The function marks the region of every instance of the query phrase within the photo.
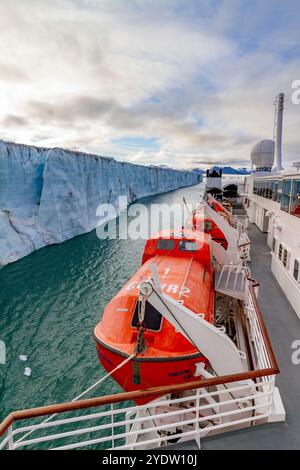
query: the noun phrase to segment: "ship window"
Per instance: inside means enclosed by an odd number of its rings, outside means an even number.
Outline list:
[[[272,200],[275,201],[276,201],[277,195],[277,193],[278,181],[274,180],[273,182],[272,180]]]
[[[283,264],[287,269],[288,267],[288,252],[285,248],[283,254]]]
[[[278,181],[276,180],[272,182],[272,200],[275,201],[277,200],[278,185]]]
[[[276,248],[276,238],[273,238],[272,245],[272,250],[275,254]]]
[[[273,198],[271,196],[271,181],[266,181],[265,184],[265,197],[269,199]]]
[[[150,330],[155,331],[159,331],[161,328],[162,320],[162,316],[150,303],[146,301],[145,308],[144,324],[145,324],[147,329]],[[138,313],[140,306],[141,302],[139,300],[136,305],[134,313],[131,324],[132,327],[136,327],[139,321],[138,317]]]
[[[266,199],[268,196],[268,182],[264,182],[263,191],[263,195]]]
[[[261,193],[261,183],[259,180],[257,183],[257,195],[260,195]]]
[[[293,183],[293,187],[291,200],[291,204],[290,213],[295,216],[300,218],[300,180],[294,180]]]
[[[282,193],[282,187],[283,183],[281,179],[279,182],[278,180],[277,193],[277,202],[280,203],[281,203]]]
[[[179,250],[184,251],[194,252],[197,251],[197,242],[191,242],[183,240],[179,242]]]
[[[273,182],[271,181],[269,181],[268,192],[268,198],[271,199],[272,199],[272,189],[273,185],[272,187]]]
[[[279,249],[278,256],[281,261],[282,257],[283,247],[281,243],[279,246]]]
[[[254,180],[253,193],[254,194],[256,195],[258,191],[258,181],[256,180]]]
[[[290,201],[291,197],[291,192],[292,180],[284,180],[283,185],[282,195],[281,202],[281,210],[288,212],[289,212]]]
[[[297,260],[295,260],[294,264],[294,268],[293,275],[295,280],[298,281],[299,277],[299,261]]]
[[[159,239],[157,242],[157,249],[160,250],[173,250],[175,245],[174,242],[174,240],[166,239]]]

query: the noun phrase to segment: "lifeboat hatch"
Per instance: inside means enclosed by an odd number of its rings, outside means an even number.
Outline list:
[[[145,314],[143,323],[147,331],[153,331],[158,332],[161,330],[163,317],[157,309],[148,302],[146,300],[145,307]],[[138,299],[135,309],[131,324],[131,327],[135,328],[138,326],[139,320],[138,313],[141,307],[141,301]]]

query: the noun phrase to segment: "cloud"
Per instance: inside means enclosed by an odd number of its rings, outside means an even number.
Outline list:
[[[222,162],[235,165],[246,165],[252,145],[259,139],[273,137],[273,99],[278,92],[285,91],[287,95],[284,135],[284,153],[287,159],[296,159],[299,143],[299,107],[290,104],[291,82],[297,78],[300,67],[298,14],[300,9],[298,2],[293,2],[293,8],[286,8],[285,2],[275,0],[270,11],[270,2],[263,0],[248,3],[236,0],[167,0],[162,1],[88,0],[26,0],[13,0],[0,3],[0,37],[2,48],[0,75],[2,86],[0,90],[0,137],[23,142],[91,151],[145,164],[154,162],[183,168]],[[126,144],[134,136],[141,146]],[[142,146],[145,141],[155,141],[155,146]]]
[[[9,81],[23,81],[28,79],[27,75],[18,66],[10,64],[1,64],[0,62],[0,80],[4,82]]]
[[[84,119],[93,120],[101,118],[108,113],[112,113],[116,109],[121,110],[120,106],[112,100],[104,100],[89,96],[77,96],[79,97],[69,98],[65,100],[58,100],[52,103],[48,103],[43,101],[37,101],[33,100],[28,103],[28,112],[32,117],[36,119],[41,123],[46,123],[50,121],[56,121],[59,125],[68,124],[73,124]]]
[[[25,117],[14,115],[6,115],[3,120],[3,125],[6,127],[25,126],[27,125],[27,121]]]

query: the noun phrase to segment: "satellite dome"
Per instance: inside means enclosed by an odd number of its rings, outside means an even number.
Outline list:
[[[252,163],[256,166],[256,169],[271,169],[273,165],[274,161],[275,141],[266,139],[256,143],[251,152],[251,159]]]

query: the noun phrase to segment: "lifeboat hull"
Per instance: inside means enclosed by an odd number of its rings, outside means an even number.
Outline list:
[[[195,364],[201,362],[207,364],[202,354],[189,339],[174,327],[151,302],[145,299],[142,327],[139,322],[140,304],[140,282],[152,277],[151,266],[155,264],[162,292],[211,324],[214,314],[214,301],[213,274],[211,265],[210,236],[190,231],[180,232],[178,234],[160,233],[148,240],[145,247],[142,266],[111,301],[104,310],[101,320],[95,328],[94,335],[99,359],[103,367],[110,373],[132,355],[136,349],[137,354],[111,375],[124,391],[138,391],[153,387],[178,385],[195,379]],[[150,399],[136,403],[146,403]]]
[[[112,374],[112,378],[119,384],[121,388],[127,392],[147,389],[153,387],[172,385],[176,385],[195,380],[195,376],[196,364],[200,362],[207,362],[201,354],[195,354],[171,360],[169,358],[158,358],[154,359],[141,357],[133,359],[127,363],[114,373]],[[127,359],[125,356],[116,351],[112,351],[97,341],[97,352],[100,362],[107,372],[110,372]],[[135,401],[139,405],[146,403],[154,399],[152,398],[139,399]]]

